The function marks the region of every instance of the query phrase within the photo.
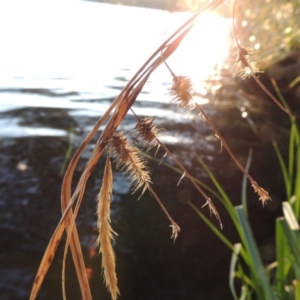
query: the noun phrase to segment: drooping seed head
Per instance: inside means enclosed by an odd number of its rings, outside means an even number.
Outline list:
[[[235,68],[238,74],[243,80],[258,73],[263,73],[259,69],[257,65],[257,59],[254,55],[255,51],[244,48],[241,47],[238,54],[235,65]]]
[[[115,133],[112,137],[110,141],[110,145],[117,158],[117,160],[120,165],[123,164],[124,164],[130,160],[130,152],[128,148],[129,144],[126,138],[127,137],[124,137],[122,133],[119,134]]]
[[[138,154],[140,150],[130,144],[125,136],[121,133],[114,133],[110,141],[110,148],[115,157],[115,160],[118,168],[125,171],[130,177],[132,183],[134,183],[133,193],[137,191],[139,188],[143,187],[142,194],[144,193],[148,186],[151,182],[150,174],[145,162]]]
[[[138,119],[137,123],[135,127],[135,135],[139,138],[141,142],[144,147],[148,147],[148,150],[158,145],[157,136],[158,131],[156,127],[154,126],[152,118],[148,117],[143,119]]]
[[[171,94],[174,96],[173,99],[174,102],[178,103],[179,106],[185,108],[189,106],[193,109],[193,105],[191,105],[192,95],[192,83],[189,77],[183,76],[174,76],[173,79],[173,84],[171,90]]]
[[[252,182],[252,186],[254,190],[259,196],[259,200],[263,201],[262,202],[263,207],[265,203],[269,200],[271,200],[271,197],[270,197],[268,192],[261,187],[254,181]]]

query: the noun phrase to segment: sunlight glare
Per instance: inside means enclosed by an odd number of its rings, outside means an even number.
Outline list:
[[[176,53],[169,59],[171,67],[177,76],[178,75],[189,76],[192,80],[196,91],[203,95],[206,93],[205,86],[205,82],[209,79],[214,80],[220,68],[224,66],[226,59],[229,54],[229,37],[231,29],[231,25],[230,20],[221,17],[213,13],[207,13],[200,16],[194,27],[182,42]]]

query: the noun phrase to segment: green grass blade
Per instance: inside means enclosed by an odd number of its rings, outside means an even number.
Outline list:
[[[248,287],[248,289],[253,291],[255,288],[255,282],[248,276],[244,270],[241,265],[238,265],[238,270],[236,270],[235,275],[236,278],[240,279],[243,284],[243,285]],[[241,255],[242,253],[243,247],[242,249],[241,247]],[[247,273],[249,273],[248,271]]]
[[[276,141],[273,140],[273,146],[279,162],[280,164],[281,169],[285,185],[286,189],[287,200],[288,199],[290,199],[292,195],[291,196],[292,190],[292,183],[289,176],[288,171],[282,156],[277,144]]]
[[[242,198],[242,205],[244,208],[246,216],[248,216],[247,201],[247,184],[248,180],[244,173],[243,177],[242,186],[241,200]],[[249,151],[248,157],[246,163],[245,169],[248,173],[249,171],[252,159],[253,150],[251,148]]]
[[[195,155],[195,156],[197,160],[205,170],[209,176],[216,188],[222,199],[221,203],[222,203],[228,212],[235,225],[235,226],[238,231],[240,230],[239,227],[240,227],[238,222],[234,207],[230,200],[230,199],[222,187],[217,180],[208,167],[200,157],[196,154]]]
[[[296,126],[294,122],[292,122],[291,127],[290,133],[289,148],[289,153],[288,170],[289,177],[290,179],[293,177],[294,171],[294,157],[295,147],[295,143],[296,135],[295,137],[296,131]],[[293,195],[288,195],[290,196],[286,199],[288,200]]]
[[[296,170],[295,179],[294,194],[296,197],[296,199],[294,211],[297,219],[299,219],[300,215],[300,177],[300,146],[298,143],[297,147],[297,151],[296,156],[297,154],[296,163]]]
[[[295,300],[300,300],[300,281],[298,280],[296,281],[295,279],[293,282],[295,293]]]
[[[162,164],[163,165],[178,173],[182,175],[183,173],[183,171],[181,169],[170,164],[165,162],[161,162],[161,160],[159,159],[157,159],[148,154],[144,152],[141,152],[140,154],[147,158]],[[194,181],[202,187],[211,193],[214,197],[218,198],[218,200],[222,202],[223,200],[221,196],[214,190],[207,185],[206,184],[195,177],[193,177]]]
[[[285,219],[288,224],[290,228],[290,229],[294,231],[297,230],[299,231],[300,228],[295,215],[291,206],[289,202],[283,202],[282,204],[283,212]]]
[[[252,299],[250,298],[251,296],[249,289],[245,286],[242,286],[242,291],[240,299],[241,300]]]
[[[225,245],[233,251],[234,250],[234,246],[233,245],[218,228],[200,211],[192,202],[188,201],[187,203],[209,227],[217,236]]]
[[[290,83],[288,86],[288,89],[291,89],[297,85],[300,81],[300,76],[298,76],[291,82]]]
[[[274,88],[277,94],[277,95],[285,108],[290,112],[291,111],[288,105],[279,88],[276,81],[272,78],[271,77],[271,81]],[[290,116],[291,118],[291,115]]]
[[[219,183],[208,167],[200,157],[196,154],[195,155],[195,156],[197,160],[202,166],[208,174],[210,178],[214,184],[217,189],[219,193],[223,198],[225,201],[225,203],[232,207],[234,210],[234,207],[231,202],[229,197]]]
[[[297,280],[300,280],[300,255],[299,236],[299,230],[293,231],[289,226],[285,219],[284,222],[281,223],[284,234],[287,240],[288,245],[289,245],[292,258],[292,266]]]
[[[221,202],[228,212],[237,230],[240,231],[240,228],[234,208],[228,196],[224,190],[222,188],[214,176],[210,171],[206,164],[204,163],[198,155],[196,155],[196,157],[199,162],[207,172],[213,182],[217,188],[217,192],[207,185],[198,179],[194,177],[193,178],[197,184],[198,184],[209,192],[216,198]],[[178,173],[180,174],[184,173],[179,168],[167,163],[163,162],[162,163],[162,164],[173,170]],[[143,151],[141,154],[149,159],[159,162],[161,161],[161,160],[154,158]]]
[[[277,294],[281,299],[285,299],[282,297],[286,296],[285,286],[287,285],[287,274],[290,270],[291,266],[288,259],[286,258],[290,256],[289,249],[287,246],[287,243],[283,228],[283,222],[286,222],[284,218],[282,217],[276,219],[276,259],[277,263],[276,278],[276,288]]]
[[[249,223],[242,206],[237,206],[235,209],[244,234],[245,246],[247,251],[251,257],[251,263],[250,267],[254,277],[259,284],[259,285],[255,286],[255,289],[258,294],[258,298],[261,299],[271,300],[276,299],[274,295],[265,273],[264,267],[261,260],[258,250],[251,231]]]
[[[234,285],[235,273],[236,266],[238,262],[238,256],[240,251],[242,247],[242,244],[238,243],[239,244],[234,244],[234,250],[233,250],[230,264],[229,279],[229,286],[234,300],[238,300]]]

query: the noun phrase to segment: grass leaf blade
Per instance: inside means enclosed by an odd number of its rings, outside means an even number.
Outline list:
[[[235,209],[245,237],[245,247],[247,251],[251,257],[252,266],[248,267],[253,268],[252,271],[257,280],[260,282],[261,291],[257,289],[257,291],[263,298],[262,299],[275,300],[275,297],[270,286],[266,276],[264,268],[255,242],[243,207],[238,205]]]
[[[235,273],[235,269],[238,262],[238,256],[240,251],[242,247],[242,244],[238,243],[236,244],[234,244],[234,248],[232,254],[230,265],[229,278],[229,286],[234,300],[238,300],[234,285]]]

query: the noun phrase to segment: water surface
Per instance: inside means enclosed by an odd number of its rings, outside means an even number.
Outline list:
[[[78,1],[1,1],[0,6],[0,184],[0,206],[1,256],[0,285],[1,299],[27,299],[38,265],[48,241],[60,217],[59,193],[68,149],[73,153],[96,121],[106,110],[134,73],[152,53],[190,14]],[[158,191],[183,229],[183,233],[175,246],[171,243],[168,222],[152,198],[146,195],[140,202],[136,203],[137,195],[132,196],[126,179],[121,172],[114,172],[114,202],[112,208],[113,227],[119,234],[115,244],[122,299],[219,299],[228,293],[224,288],[215,288],[212,278],[219,280],[220,286],[227,277],[227,266],[220,267],[217,274],[206,275],[213,259],[202,259],[199,251],[213,252],[218,243],[217,239],[202,245],[204,233],[198,219],[184,204],[182,198],[199,199],[184,181],[178,191],[175,187],[179,177],[165,167],[158,167],[157,163],[150,162],[153,172],[153,182],[157,184]],[[137,115],[155,117],[155,123],[161,128],[160,137],[173,151],[183,159],[188,167],[193,167],[191,153],[197,150],[208,157],[218,146],[208,127],[196,113],[181,111],[171,100],[169,91],[172,79],[166,67],[161,66],[150,78],[133,107]],[[209,110],[209,98],[206,93],[204,81],[215,76],[215,67],[223,63],[228,53],[229,21],[216,16],[206,14],[199,22],[168,63],[176,74],[191,76],[198,96],[197,100]],[[108,299],[108,295],[102,282],[99,258],[96,254],[94,244],[96,238],[95,197],[101,185],[103,165],[102,159],[89,182],[84,202],[78,220],[78,224],[88,269],[92,275],[91,284],[95,298]],[[61,299],[60,276],[62,249],[60,249],[40,294],[40,299]],[[71,262],[68,272],[68,294],[71,299],[80,299]],[[121,124],[120,129],[129,133],[135,125],[135,117],[130,113]],[[92,142],[78,165],[75,176],[77,181],[93,146]],[[200,174],[200,167],[194,166],[194,172]],[[215,263],[223,259],[221,254]]]

